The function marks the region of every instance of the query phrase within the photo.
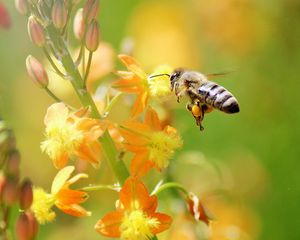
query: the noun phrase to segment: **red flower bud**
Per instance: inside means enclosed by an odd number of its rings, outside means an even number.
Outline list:
[[[8,29],[11,25],[11,19],[9,14],[5,6],[0,1],[0,28],[3,28]]]
[[[20,13],[23,15],[26,15],[28,11],[28,4],[27,0],[15,0],[15,6],[16,8],[19,12]]]
[[[20,205],[21,209],[25,210],[29,208],[31,206],[33,199],[33,195],[32,184],[30,180],[28,179],[24,179],[21,185],[20,190],[19,197]]]
[[[67,8],[65,3],[64,0],[56,0],[54,3],[52,10],[52,21],[55,27],[59,29],[61,29],[65,26],[67,22],[68,14]]]
[[[30,16],[28,22],[28,33],[30,37],[32,42],[39,47],[43,47],[44,46],[46,41],[45,38],[44,30],[41,24],[36,20],[34,16]]]
[[[86,25],[85,24],[83,17],[83,10],[81,7],[76,13],[75,17],[74,18],[74,22],[73,29],[75,37],[79,40],[82,40],[84,38],[85,30]]]
[[[16,180],[12,179],[8,179],[5,184],[3,188],[2,197],[4,203],[8,205],[11,205],[17,201],[18,197],[18,184]]]
[[[192,193],[190,193],[187,199],[187,203],[189,212],[190,212],[196,221],[202,221],[208,225],[210,220],[214,219],[214,218],[211,213],[210,213],[199,199],[197,196]]]
[[[94,18],[95,20],[98,14],[99,8],[99,0],[87,0],[86,4],[84,5],[83,12],[83,17],[86,23],[90,23]]]
[[[2,195],[3,189],[6,183],[6,178],[3,172],[0,172],[0,197]]]
[[[19,151],[15,150],[11,150],[8,155],[6,168],[7,174],[13,177],[18,178],[19,176],[20,168],[20,155]]]
[[[31,229],[31,239],[35,239],[34,238],[37,234],[39,229],[39,225],[34,215],[31,211],[26,211],[26,214],[28,218],[30,227]]]
[[[32,79],[38,86],[42,88],[46,88],[48,85],[49,79],[48,81],[48,76],[43,66],[37,59],[30,55],[29,55],[26,60],[26,65],[27,71],[29,75]]]
[[[85,45],[88,50],[94,52],[92,51],[96,51],[98,47],[100,39],[99,26],[96,20],[92,20],[92,22],[88,25],[85,37]]]
[[[27,215],[24,213],[22,213],[17,220],[16,225],[16,231],[17,239],[20,240],[31,240],[32,238],[32,232],[30,224],[30,222]]]

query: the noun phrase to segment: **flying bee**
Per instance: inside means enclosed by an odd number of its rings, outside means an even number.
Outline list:
[[[178,68],[170,75],[166,74],[160,74],[163,75],[168,75],[170,79],[171,90],[174,91],[179,103],[181,97],[186,96],[188,97],[190,101],[187,105],[187,109],[191,112],[196,121],[196,125],[200,126],[200,130],[203,130],[202,122],[204,118],[205,113],[210,113],[213,109],[217,109],[226,113],[230,114],[239,112],[239,105],[237,99],[228,90],[212,81],[208,80],[208,76],[212,76],[223,75],[221,74],[215,74],[205,75],[199,72],[186,70]]]

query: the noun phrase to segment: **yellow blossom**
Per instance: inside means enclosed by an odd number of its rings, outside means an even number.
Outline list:
[[[53,161],[55,167],[60,168],[64,167],[71,156],[75,156],[81,159],[89,162],[95,166],[99,165],[100,161],[100,144],[97,140],[102,133],[103,133],[101,123],[99,120],[88,118],[89,111],[83,109],[71,114],[67,107],[62,103],[55,103],[48,108],[44,121],[46,126],[45,134],[46,138],[41,144],[42,151],[48,154]]]
[[[157,113],[152,109],[150,107],[146,113],[145,119],[143,124],[135,120],[128,121],[124,123],[122,127],[121,132],[124,138],[124,144],[128,151],[132,152],[135,154],[131,164],[130,170],[132,175],[137,176],[142,176],[146,174],[149,170],[149,169],[154,167],[159,170],[163,169],[167,167],[171,158],[176,150],[182,146],[182,141],[180,137],[175,128],[168,126],[163,127],[158,118]]]
[[[31,209],[39,223],[43,224],[54,220],[56,215],[52,208],[54,205],[61,210],[66,213],[73,216],[79,217],[88,216],[92,214],[83,208],[79,204],[84,202],[87,198],[87,194],[85,192],[77,190],[73,190],[69,188],[70,185],[78,181],[79,179],[89,177],[85,174],[78,174],[71,178],[70,177],[72,173],[75,169],[74,166],[67,166],[59,171],[55,177],[53,181],[51,189],[51,193],[47,193],[46,191],[39,187],[35,187],[33,191],[33,203]]]
[[[121,78],[112,86],[119,90],[124,92],[137,94],[137,97],[134,103],[132,110],[132,117],[136,116],[141,113],[145,110],[148,104],[149,99],[155,97],[162,97],[167,95],[171,93],[170,86],[170,78],[166,75],[170,75],[172,70],[169,66],[163,65],[159,66],[151,75],[147,75],[139,65],[133,57],[125,55],[119,55],[120,60],[122,61],[129,71],[118,71],[117,73]],[[161,76],[154,76],[159,75]]]

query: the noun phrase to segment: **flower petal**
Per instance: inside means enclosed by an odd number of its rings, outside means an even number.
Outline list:
[[[66,205],[59,203],[54,204],[62,211],[66,213],[67,214],[77,217],[82,217],[91,216],[91,212],[85,210],[84,208],[77,204],[67,205]]]
[[[131,93],[137,93],[142,91],[143,89],[141,81],[142,80],[135,75],[134,75],[130,77],[129,76],[125,78],[122,78],[117,81],[113,84],[113,88],[115,88],[119,90],[120,91]]]
[[[78,181],[79,179],[84,178],[88,178],[88,175],[84,173],[80,173],[76,175],[67,181],[67,182],[69,185],[74,183]]]
[[[158,227],[157,228],[153,228],[152,231],[153,234],[157,234],[164,231],[169,228],[172,222],[172,218],[169,216],[165,214],[161,213],[155,213],[150,215],[151,218],[157,218],[160,223]]]
[[[129,177],[125,182],[120,192],[120,201],[123,205],[125,209],[133,210],[138,209],[143,209],[149,205],[149,201],[151,201],[148,191],[143,183],[140,181],[135,177]]]
[[[146,79],[147,77],[146,73],[144,72],[140,66],[133,57],[127,55],[121,54],[117,56],[119,57],[119,58],[128,69],[129,70],[134,73],[138,76],[143,79]]]
[[[69,157],[70,156],[66,153],[64,154],[63,154],[59,156],[58,156],[52,160],[55,168],[60,169],[64,167],[65,167],[66,163],[67,164]]]
[[[95,228],[97,232],[105,236],[109,237],[113,237],[117,238],[120,237],[120,230],[119,230],[122,220],[123,216],[123,212],[119,211],[115,211],[107,214],[101,219],[96,223]]]
[[[157,131],[161,130],[161,127],[160,120],[159,120],[157,112],[155,112],[150,106],[147,111],[145,116],[145,120],[144,123],[150,126],[153,130],[157,130]]]
[[[66,205],[79,204],[86,201],[87,197],[87,193],[77,190],[72,190],[67,188],[63,188],[56,194],[57,202],[61,204]]]
[[[153,168],[154,165],[152,161],[149,161],[149,156],[148,152],[138,152],[140,153],[136,153],[136,154],[132,160],[131,163],[130,167],[130,171],[131,175],[136,177],[140,178],[146,175],[151,168]]]
[[[63,186],[69,178],[72,173],[75,169],[75,167],[73,166],[68,166],[66,167],[65,167],[58,172],[53,181],[51,189],[51,194],[56,194]]]
[[[101,146],[99,142],[94,142],[90,143],[84,142],[86,143],[81,144],[78,149],[76,153],[79,158],[83,160],[87,161],[97,168],[100,164],[102,154],[101,153]]]
[[[148,92],[146,91],[142,92],[137,96],[137,97],[134,103],[131,114],[133,116],[131,117],[136,117],[138,115],[143,112],[147,105],[148,101]]]
[[[62,120],[66,120],[68,116],[69,111],[67,107],[66,107],[64,103],[53,103],[47,110],[47,111],[46,115],[44,119],[44,122],[46,126],[52,122],[53,121]]]

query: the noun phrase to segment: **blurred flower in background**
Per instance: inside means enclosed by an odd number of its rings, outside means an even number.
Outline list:
[[[184,3],[179,1],[144,1],[137,7],[132,15],[131,15],[128,26],[128,35],[134,39],[134,45],[133,54],[141,63],[147,69],[153,69],[159,64],[167,64],[174,68],[179,67],[199,68],[202,61],[201,52],[196,31],[193,30],[194,20],[190,13],[186,8]]]
[[[1,1],[0,3],[0,30],[1,28],[5,29],[9,29],[11,25],[11,18],[9,12],[8,12],[6,7],[5,6]]]

